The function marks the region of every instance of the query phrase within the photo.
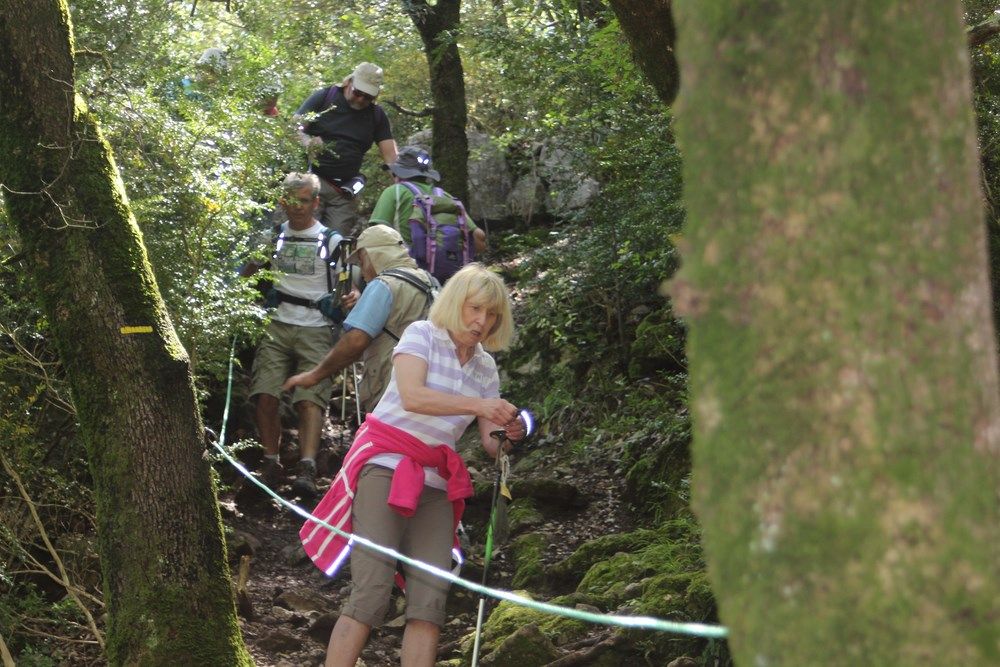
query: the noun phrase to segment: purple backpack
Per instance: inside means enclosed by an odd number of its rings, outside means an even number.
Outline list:
[[[423,194],[417,186],[407,181],[400,181],[401,185],[405,186],[414,196],[414,212],[419,209],[423,218],[411,217],[408,222],[411,238],[409,254],[415,259],[419,267],[428,271],[442,284],[462,267],[475,259],[472,234],[467,222],[468,218],[462,203],[438,187],[433,187],[430,195]]]

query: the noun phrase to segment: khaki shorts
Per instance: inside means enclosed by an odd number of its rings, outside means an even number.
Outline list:
[[[394,471],[381,466],[366,465],[361,472],[352,508],[353,532],[411,557],[446,570],[451,567],[451,550],[454,539],[454,515],[452,505],[444,491],[425,486],[416,512],[412,518],[405,518],[391,509],[386,503]],[[353,587],[349,599],[340,612],[366,625],[377,626],[381,624],[387,612],[394,581],[396,560],[355,543],[349,556]],[[408,565],[402,567],[406,582],[406,620],[419,619],[442,626],[445,621],[445,605],[450,582]]]
[[[331,229],[338,232],[343,236],[355,235],[359,223],[358,206],[358,199],[346,197],[337,189],[324,179],[320,178],[320,207],[317,212],[321,223]]]
[[[280,399],[282,394],[281,385],[292,375],[310,370],[319,364],[335,343],[330,327],[307,327],[272,321],[268,327],[265,338],[258,347],[253,364],[253,377],[250,390],[251,398],[258,394],[267,394]],[[327,378],[311,388],[296,387],[292,398],[293,404],[306,399],[325,409],[329,401],[332,388],[332,378]]]

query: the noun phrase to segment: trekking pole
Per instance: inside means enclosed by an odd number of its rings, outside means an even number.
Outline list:
[[[360,391],[359,384],[360,382],[357,367],[357,362],[353,362],[351,365],[353,379],[354,379],[355,400],[357,423],[358,427],[360,427],[362,419],[360,397]]]
[[[509,468],[508,458],[504,450],[504,445],[508,440],[505,429],[491,431],[490,436],[498,441],[497,452],[495,460],[496,474],[492,493],[491,506],[484,547],[483,571],[481,579],[481,585],[486,586],[489,569],[492,560],[493,542],[499,496],[503,493],[508,498],[510,494],[506,486],[506,479]],[[486,599],[486,595],[480,594],[478,606],[476,626],[471,666],[477,667]],[[518,444],[523,444],[534,430],[534,420],[529,410],[521,410],[518,415],[525,428],[525,433]]]
[[[351,270],[346,261],[347,257],[353,252],[355,240],[353,237],[345,237],[340,241],[337,260],[340,264],[335,294],[335,299],[338,305],[342,297],[351,287]],[[340,419],[342,427],[341,439],[343,443],[343,433],[347,430],[346,426],[347,376],[347,367],[342,370],[341,382],[342,386]]]

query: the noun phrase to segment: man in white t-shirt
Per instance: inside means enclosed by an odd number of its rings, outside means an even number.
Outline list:
[[[280,202],[288,219],[276,231],[271,266],[275,276],[274,295],[277,301],[265,336],[256,353],[250,395],[256,399],[256,422],[259,436],[265,451],[261,474],[265,483],[271,488],[279,481],[282,471],[279,456],[281,429],[279,410],[283,383],[290,375],[310,369],[319,363],[334,343],[332,324],[317,308],[316,301],[331,290],[335,277],[331,274],[330,257],[338,247],[342,236],[329,230],[314,218],[319,202],[319,181],[315,175],[292,172],[284,180]],[[292,398],[298,417],[300,458],[293,489],[300,497],[315,496],[315,461],[324,412],[331,395],[332,381],[328,378],[312,388],[297,387]],[[242,272],[245,277],[254,274],[263,265],[250,263]]]

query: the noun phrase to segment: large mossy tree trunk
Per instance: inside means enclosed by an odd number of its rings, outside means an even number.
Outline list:
[[[459,28],[461,0],[439,0],[432,6],[424,0],[402,0],[403,5],[421,36],[428,63],[433,106],[432,128],[433,134],[432,150],[434,166],[441,174],[443,188],[463,201],[468,202],[468,141],[466,133],[467,113],[463,66],[457,44]]]
[[[703,524],[710,577],[740,665],[1000,665],[1000,400],[967,57],[960,4],[955,1],[728,0],[712,4],[682,0],[675,3],[683,87],[676,107],[678,137],[684,150],[687,219],[685,264],[672,288],[675,305],[690,322],[689,350],[694,424],[695,507]]]
[[[7,210],[22,239],[25,270],[31,273],[69,380],[89,458],[97,506],[98,537],[108,616],[107,647],[111,665],[250,665],[237,623],[218,510],[208,466],[189,362],[165,311],[109,148],[81,100],[75,98],[71,27],[65,0],[1,0],[0,5],[0,176]],[[151,333],[129,333],[129,327],[151,327]]]

